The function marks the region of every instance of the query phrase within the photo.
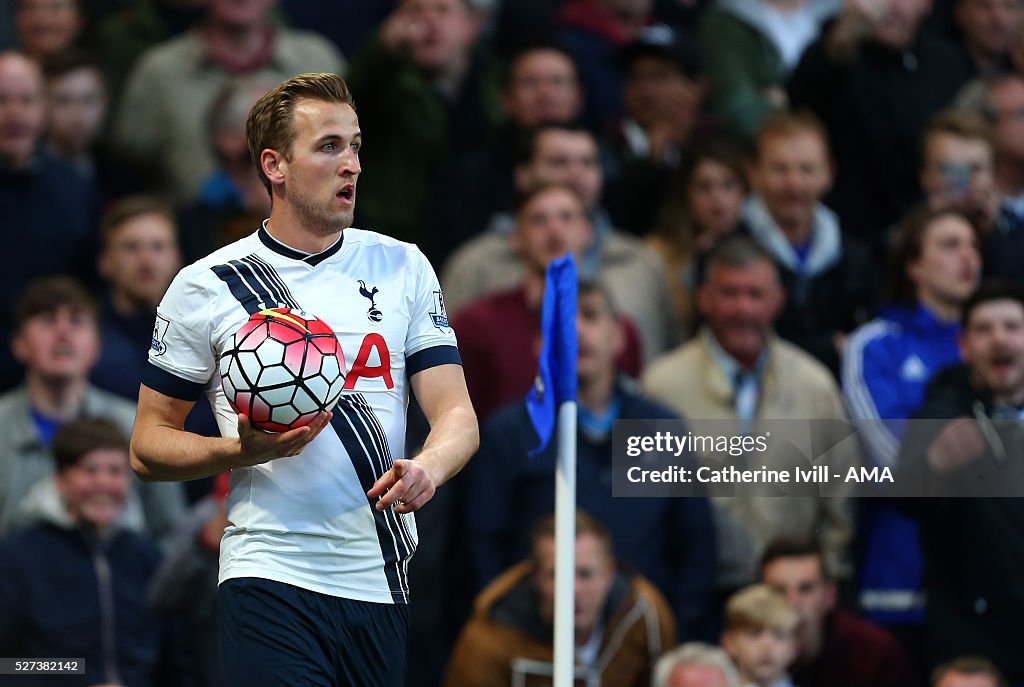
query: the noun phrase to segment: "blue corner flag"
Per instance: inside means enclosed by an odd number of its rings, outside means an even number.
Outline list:
[[[541,317],[542,346],[539,361],[539,370],[534,387],[528,393],[526,399],[527,410],[534,428],[540,439],[540,444],[530,455],[537,455],[545,450],[552,436],[556,422],[557,409],[564,401],[576,401],[577,380],[576,375],[577,347],[576,324],[577,300],[577,275],[574,261],[571,254],[553,261],[547,267]]]

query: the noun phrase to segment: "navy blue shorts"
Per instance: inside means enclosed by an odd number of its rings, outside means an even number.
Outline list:
[[[226,684],[233,687],[399,687],[405,684],[405,667],[409,617],[408,606],[366,602],[329,596],[282,583],[258,578],[239,578],[226,581],[219,588],[219,623]]]

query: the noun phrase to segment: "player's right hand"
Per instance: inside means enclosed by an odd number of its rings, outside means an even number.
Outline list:
[[[323,430],[331,420],[333,413],[325,411],[318,414],[309,425],[281,433],[269,433],[253,427],[248,417],[242,414],[238,415],[238,430],[241,447],[238,467],[245,467],[262,464],[277,458],[295,456]]]

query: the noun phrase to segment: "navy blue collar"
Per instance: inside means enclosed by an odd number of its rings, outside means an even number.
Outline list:
[[[343,245],[344,231],[333,244],[321,252],[312,254],[306,253],[287,246],[270,235],[266,228],[267,219],[258,230],[258,236],[261,242],[269,249],[286,257],[304,262],[312,266],[316,266],[339,251]]]

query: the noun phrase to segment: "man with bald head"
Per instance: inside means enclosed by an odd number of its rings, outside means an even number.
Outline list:
[[[46,111],[43,75],[38,64],[20,52],[0,52],[0,212],[9,237],[17,237],[16,254],[8,260],[0,274],[0,290],[7,296],[0,305],[0,342],[7,342],[12,330],[11,304],[27,283],[37,276],[70,273],[80,276],[88,272],[85,262],[90,253],[88,240],[96,223],[97,205],[93,185],[77,169],[47,152],[42,144],[45,129]],[[19,370],[6,344],[0,345],[0,391],[14,386],[19,380]]]

